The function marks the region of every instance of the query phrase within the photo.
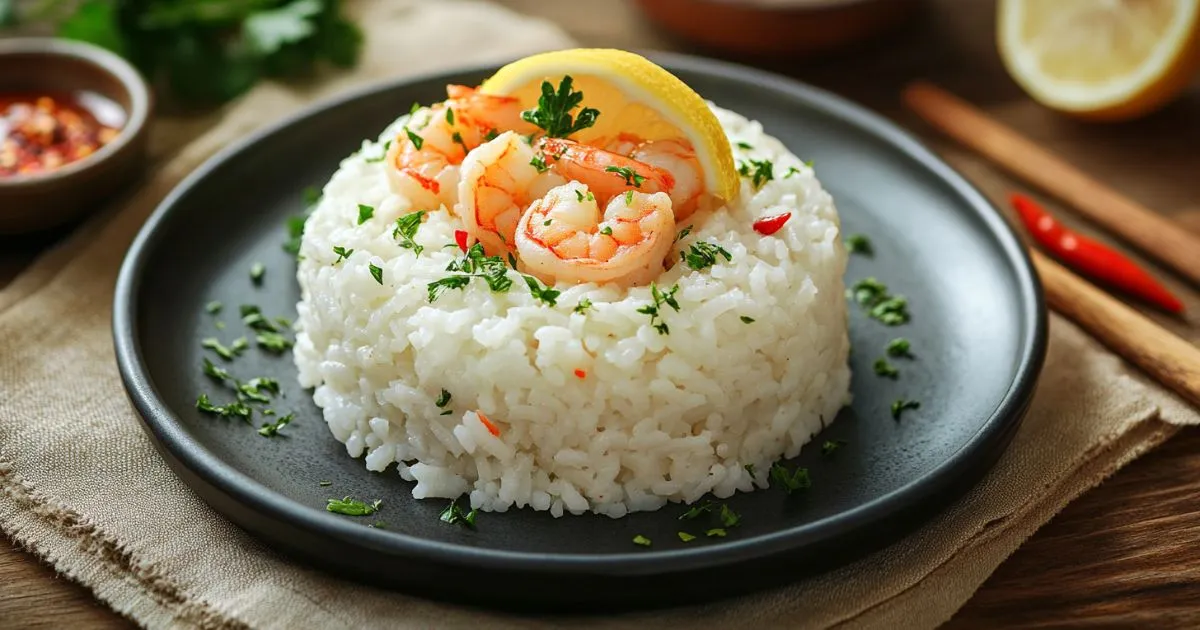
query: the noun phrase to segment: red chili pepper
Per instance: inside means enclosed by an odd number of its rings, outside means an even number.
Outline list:
[[[456,230],[454,234],[456,242],[460,249],[465,253],[468,249],[468,233],[463,230]]]
[[[494,424],[484,415],[482,411],[476,411],[478,417],[487,430],[495,437],[499,437],[500,431],[498,427]]]
[[[1181,301],[1129,258],[1103,244],[1071,231],[1062,225],[1042,207],[1032,200],[1015,192],[1010,199],[1020,218],[1035,239],[1066,265],[1086,275],[1154,304],[1172,313],[1181,313],[1185,309]]]
[[[757,221],[752,225],[754,229],[761,234],[766,235],[771,235],[777,232],[790,218],[792,214],[790,211],[776,216],[764,218]]]
[[[582,379],[586,378],[586,371],[585,371],[581,369],[576,369],[575,368],[574,373],[578,378]]]

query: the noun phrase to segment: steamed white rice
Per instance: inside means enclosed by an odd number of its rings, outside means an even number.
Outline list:
[[[847,309],[843,281],[846,259],[834,203],[809,168],[755,122],[710,104],[733,143],[744,142],[754,149],[734,148],[735,158],[772,160],[775,178],[757,190],[743,177],[740,203],[688,221],[695,226],[671,254],[701,239],[724,247],[734,258],[697,272],[679,263],[658,278],[658,287],[678,286],[679,312],[663,307],[670,334],[659,334],[639,308],[653,302],[649,288],[561,284],[556,307],[539,303],[514,271],[511,290],[495,294],[480,280],[428,303],[426,285],[447,275],[446,265],[462,255],[452,244],[461,222],[448,211],[430,212],[414,239],[426,249],[418,255],[399,246],[392,235],[395,219],[409,211],[407,201],[391,194],[384,178],[381,140],[393,137],[409,116],[404,116],[339,166],[305,228],[298,274],[302,295],[294,356],[302,385],[315,388],[314,399],[335,438],[371,471],[383,471],[394,463],[400,476],[415,481],[414,498],[453,498],[468,494],[472,508],[502,512],[514,506],[576,514],[592,511],[613,517],[661,507],[670,501],[693,502],[709,492],[719,498],[765,486],[771,462],[794,455],[834,418],[849,396]],[[754,220],[784,212],[794,215],[776,235],[764,236],[752,230]],[[358,204],[375,206],[375,217],[358,226]],[[435,404],[443,388],[452,394],[448,416]],[[335,245],[355,250],[349,258],[335,265]],[[480,409],[501,431],[497,438],[474,412]],[[572,310],[585,297],[594,305],[583,315]],[[382,268],[382,286],[371,276],[370,264]]]

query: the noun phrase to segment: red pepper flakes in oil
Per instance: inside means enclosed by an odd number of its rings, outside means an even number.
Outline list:
[[[48,172],[67,164],[87,157],[117,137],[119,130],[100,123],[93,114],[68,95],[0,95],[0,176],[28,175]]]

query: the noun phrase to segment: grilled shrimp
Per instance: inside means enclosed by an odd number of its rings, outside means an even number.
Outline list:
[[[664,192],[649,193],[632,191],[611,197],[601,216],[599,198],[586,184],[574,181],[551,189],[544,197],[536,199],[520,219],[515,236],[516,248],[525,271],[551,284],[555,281],[636,284],[644,284],[654,279],[663,271],[665,258],[674,240],[675,222],[670,197]]]
[[[481,94],[475,88],[450,84],[447,88],[448,99],[416,114],[410,124],[393,139],[385,158],[389,185],[392,191],[409,199],[414,209],[434,210],[442,205],[453,207],[460,166],[468,152],[499,132],[511,130],[529,134],[536,128],[521,119],[521,106],[516,98]]]

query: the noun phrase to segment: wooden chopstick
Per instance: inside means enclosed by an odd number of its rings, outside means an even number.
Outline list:
[[[930,124],[1001,166],[1070,206],[1200,286],[1200,238],[1089,176],[953,95],[927,82],[919,81],[909,85],[903,92],[903,100],[908,107]]]
[[[1200,405],[1200,348],[1168,331],[1143,315],[1092,285],[1036,250],[1032,250],[1032,259],[1042,281],[1049,306],[1086,329],[1102,343],[1193,404]]]

